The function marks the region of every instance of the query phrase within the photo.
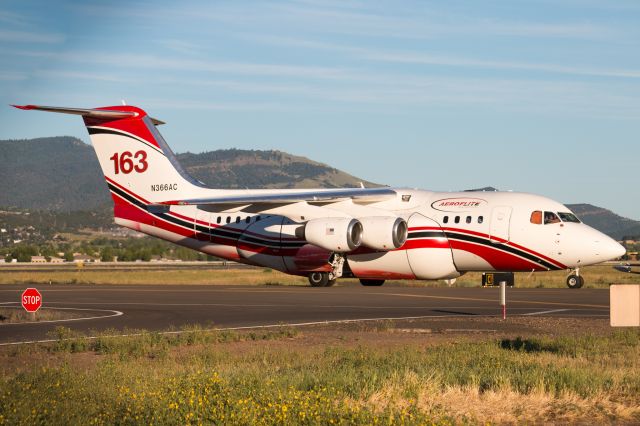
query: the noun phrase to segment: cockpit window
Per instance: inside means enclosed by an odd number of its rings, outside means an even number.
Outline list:
[[[544,221],[545,225],[547,224],[551,224],[558,223],[561,221],[555,213],[546,211],[545,213],[544,211]]]
[[[535,211],[531,213],[530,222],[534,224],[542,224],[542,211]]]
[[[563,222],[564,222],[582,223],[580,221],[574,214],[566,212],[558,212],[558,214]]]

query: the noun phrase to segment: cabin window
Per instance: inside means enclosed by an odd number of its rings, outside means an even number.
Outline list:
[[[216,223],[217,222],[219,225],[221,222],[221,216],[218,216],[217,219]]]
[[[247,224],[250,223],[250,218],[248,215],[245,220],[245,221]]]
[[[558,212],[560,219],[564,222],[582,223],[580,221],[574,214],[566,212]]]
[[[479,223],[477,224],[482,224],[483,222],[483,216],[479,216],[477,222]]]
[[[448,216],[444,216],[443,219],[443,223],[447,224],[449,219]]]
[[[231,218],[229,215],[226,219],[226,223],[229,224],[231,222]]]
[[[535,211],[531,213],[530,222],[533,224],[542,224],[542,212],[540,211]]]
[[[454,221],[456,224],[460,223],[460,216],[456,216],[454,220]]]
[[[236,219],[235,223],[236,221],[236,223],[240,223],[241,218],[239,217],[241,216],[237,216]]]
[[[560,223],[560,220],[556,214],[552,212],[545,212],[544,215],[544,221],[545,225],[548,224]]]
[[[261,220],[261,216],[259,214],[256,218],[256,221],[260,221]]]
[[[469,224],[472,222],[472,218],[471,216],[467,216],[466,219],[466,223]]]

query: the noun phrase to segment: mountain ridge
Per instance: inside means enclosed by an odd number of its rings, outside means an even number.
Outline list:
[[[16,140],[0,140],[0,208],[9,208],[31,210],[50,210],[62,212],[83,211],[103,211],[112,205],[98,161],[91,146],[74,137],[60,136],[56,137]],[[177,158],[185,169],[194,177],[212,187],[235,189],[250,187],[255,188],[317,188],[358,187],[361,182],[368,187],[378,187],[382,185],[363,180],[325,164],[277,150],[255,150],[224,149],[199,153],[188,152],[177,154]],[[640,236],[640,222],[620,216],[604,208],[584,203],[566,205],[587,224],[617,239],[627,236]],[[496,190],[492,186],[480,190]]]
[[[0,196],[0,206],[34,210],[49,209],[64,211],[91,210],[110,204],[110,199],[98,161],[91,146],[74,137],[63,136],[59,137],[16,140],[0,140],[0,183],[4,183]],[[254,150],[223,149],[195,154],[190,152],[176,154],[178,161],[193,177],[214,188],[237,189],[250,187],[255,188],[307,188],[320,187],[327,188],[358,187],[361,182],[368,187],[377,187],[381,185],[358,178],[340,170],[304,157],[273,150],[266,151]]]

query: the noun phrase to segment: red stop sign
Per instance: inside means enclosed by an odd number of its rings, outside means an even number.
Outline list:
[[[42,303],[42,297],[39,291],[35,288],[27,288],[22,294],[21,298],[21,302],[24,309],[29,312],[35,312],[41,307]]]

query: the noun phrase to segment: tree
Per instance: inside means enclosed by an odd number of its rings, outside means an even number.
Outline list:
[[[138,259],[142,260],[143,261],[150,261],[151,257],[151,253],[150,250],[146,249],[142,249],[138,251]]]
[[[36,248],[32,246],[24,245],[20,245],[22,246],[18,246],[14,249],[12,254],[14,258],[16,258],[18,262],[30,262],[32,257],[38,254],[38,252]]]
[[[101,261],[106,262],[112,262],[114,258],[114,253],[112,248],[108,246],[101,248],[100,255]]]
[[[71,251],[67,251],[65,252],[64,253],[64,260],[68,262],[72,262],[74,260],[73,257],[73,253]]]

